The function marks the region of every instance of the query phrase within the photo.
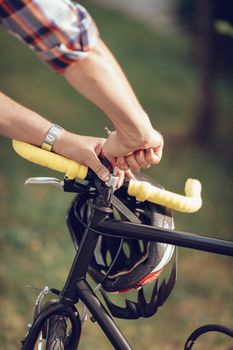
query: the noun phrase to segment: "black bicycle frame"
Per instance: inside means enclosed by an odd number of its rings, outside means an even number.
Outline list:
[[[155,242],[159,242],[171,244],[176,246],[188,248],[203,251],[229,256],[233,256],[233,242],[229,241],[221,240],[208,237],[191,233],[181,232],[159,228],[151,226],[140,224],[136,224],[129,222],[120,222],[116,220],[106,220],[99,223],[97,229],[104,233],[103,235],[113,236],[123,238],[140,239],[144,239]]]
[[[65,314],[71,321],[73,328],[68,348],[68,350],[76,350],[78,345],[81,332],[81,322],[74,306],[80,299],[87,306],[92,316],[92,320],[97,322],[115,349],[120,350],[133,350],[118,328],[112,318],[110,314],[103,305],[87,282],[86,277],[89,265],[92,259],[97,242],[100,235],[96,231],[100,231],[102,235],[108,235],[121,238],[144,239],[156,242],[162,242],[182,247],[215,253],[233,257],[233,243],[208,237],[158,228],[146,225],[137,224],[110,219],[111,208],[104,206],[99,202],[94,208],[91,228],[87,228],[84,234],[80,245],[75,257],[68,277],[64,287],[60,295],[60,300],[53,306],[48,307],[38,316],[31,329],[21,350],[31,350],[34,346],[38,335],[44,322],[53,314],[58,313]]]

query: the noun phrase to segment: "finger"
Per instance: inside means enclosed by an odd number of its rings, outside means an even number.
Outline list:
[[[125,176],[125,172],[119,169],[118,170],[117,174],[118,178],[118,182],[116,188],[117,189],[119,189],[123,184]]]
[[[101,150],[100,157],[101,158],[106,158],[111,164],[113,170],[114,168],[115,167],[117,163],[117,159],[113,157],[109,156],[106,156],[103,151],[104,150]]]
[[[118,189],[123,185],[125,177],[127,177],[129,179],[135,179],[135,177],[131,171],[129,170],[123,171],[119,169],[118,168],[117,176],[119,177],[118,182],[116,188]]]
[[[161,159],[161,152],[158,151],[158,149],[153,149],[151,148],[146,150],[146,159],[148,163],[152,165],[154,164],[158,164]]]
[[[127,177],[129,179],[135,179],[135,177],[133,173],[132,174],[131,170],[127,170],[126,172],[125,170],[125,177]]]
[[[92,169],[103,182],[108,181],[110,174],[109,170],[104,166],[96,155],[96,154],[92,153],[86,161],[86,165]]]
[[[162,157],[163,151],[163,147],[161,147],[156,150],[154,150],[154,153],[157,154],[158,158],[158,161],[159,163]]]
[[[127,161],[128,167],[128,168],[134,172],[139,172],[141,167],[140,166],[137,161],[135,155],[135,153],[134,153],[126,157],[125,158],[126,163]]]
[[[146,169],[150,167],[151,165],[151,163],[147,161],[146,154],[146,150],[140,150],[135,152],[135,157],[137,162],[141,168],[145,168]]]
[[[103,154],[102,150],[103,146],[106,141],[107,140],[103,138],[99,138],[98,142],[99,141],[97,145],[96,145],[94,150],[95,152],[98,157],[101,156],[102,152]]]
[[[125,157],[118,157],[117,160],[117,167],[121,170],[125,171],[128,170],[128,165],[126,161],[125,162]]]

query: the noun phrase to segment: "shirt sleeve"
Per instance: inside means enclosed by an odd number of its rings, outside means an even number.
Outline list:
[[[68,0],[21,0],[19,1],[11,0],[0,2],[0,17],[1,23],[5,26],[22,41],[24,42],[37,53],[40,58],[50,65],[50,67],[58,73],[62,73],[68,66],[77,61],[86,57],[90,49],[95,46],[98,35],[98,30],[93,20],[85,8],[75,2]]]

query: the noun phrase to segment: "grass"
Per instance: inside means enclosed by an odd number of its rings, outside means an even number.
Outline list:
[[[190,176],[199,178],[203,185],[204,206],[199,213],[192,215],[175,214],[176,229],[189,231],[232,240],[232,159],[229,151],[223,153],[219,144],[232,145],[231,138],[232,126],[231,122],[232,86],[223,80],[217,86],[219,104],[216,139],[216,146],[212,149],[203,149],[188,142],[184,143],[179,141],[189,130],[194,121],[196,105],[198,98],[198,69],[189,53],[191,44],[188,38],[177,34],[167,34],[151,32],[148,28],[117,13],[97,7],[93,2],[85,1],[100,29],[103,37],[117,57],[127,74],[145,108],[148,112],[154,124],[165,135],[165,149],[162,164],[148,171],[156,180],[172,191],[182,192],[185,179]],[[20,158],[13,152],[9,140],[1,138],[0,169],[0,238],[1,250],[0,279],[0,350],[15,350],[19,348],[19,340],[26,331],[26,325],[29,321],[36,290],[24,287],[29,284],[38,287],[46,285],[62,288],[74,254],[74,248],[68,236],[64,218],[73,194],[64,194],[52,187],[24,187],[23,183],[26,177],[43,175],[61,177],[61,175],[29,163]],[[118,321],[130,342],[137,349],[145,348],[155,350],[160,349],[167,350],[181,349],[187,336],[197,326],[210,322],[218,322],[231,327],[233,314],[232,301],[232,261],[228,258],[184,249],[180,249],[178,282],[175,290],[162,310],[154,318],[137,321]],[[69,129],[83,134],[104,135],[103,129],[108,123],[102,113],[74,91],[63,79],[50,71],[33,53],[2,29],[0,29],[0,42],[1,62],[0,66],[1,90],[16,100]],[[84,327],[84,335],[80,346],[81,350],[93,348],[103,350],[111,348],[96,324],[89,321],[89,325]],[[204,336],[194,349],[232,350],[232,340],[218,335]]]

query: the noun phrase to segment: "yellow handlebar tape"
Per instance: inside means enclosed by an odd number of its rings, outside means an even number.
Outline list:
[[[136,197],[137,201],[143,201],[147,200],[153,203],[162,205],[181,212],[192,213],[197,211],[202,207],[201,190],[201,184],[198,180],[192,179],[187,179],[185,186],[185,196],[180,195],[154,186],[146,182],[134,180],[131,179],[128,188],[128,194]],[[64,158],[63,156],[50,152],[24,142],[13,140],[13,147],[17,154],[26,159],[32,162],[49,168],[63,173],[70,179],[78,178],[81,179],[85,179],[87,175],[88,169],[87,167],[79,164],[72,160]]]
[[[14,151],[22,157],[32,162],[49,168],[63,173],[71,180],[77,177],[77,178],[81,179],[85,179],[87,175],[88,169],[86,166],[79,164],[72,160],[66,158],[62,156],[42,149],[27,143],[15,140],[11,143],[13,144]]]
[[[154,186],[146,182],[142,181],[133,180],[131,179],[129,183],[128,190],[128,194],[136,197],[137,201],[143,201],[147,200],[153,203],[163,205],[180,212],[193,213],[197,211],[201,208],[202,204],[201,193],[201,184],[198,180],[192,179],[187,179],[185,186],[185,196],[180,195]]]

